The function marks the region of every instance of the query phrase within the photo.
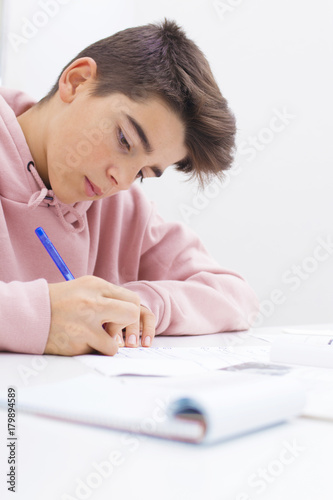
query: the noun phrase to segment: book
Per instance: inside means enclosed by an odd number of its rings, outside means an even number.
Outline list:
[[[92,372],[86,373],[63,381],[18,388],[17,401],[17,410],[79,423],[193,443],[204,443],[209,444],[228,439],[284,422],[300,414],[305,404],[305,391],[298,382],[279,377],[231,372],[219,370],[213,373],[169,378],[144,377],[108,377]],[[0,391],[0,406],[5,406],[7,402],[7,392]]]

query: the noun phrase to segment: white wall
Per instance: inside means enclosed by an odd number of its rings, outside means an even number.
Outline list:
[[[7,8],[4,85],[23,89],[38,99],[49,90],[62,67],[86,45],[127,27],[160,20],[165,17],[176,20],[205,52],[220,86],[236,115],[238,124],[238,152],[235,164],[224,184],[213,184],[198,197],[196,186],[185,181],[183,176],[171,170],[163,180],[146,180],[142,187],[151,199],[155,200],[163,216],[170,220],[182,220],[198,233],[214,257],[225,267],[239,271],[254,287],[262,303],[262,317],[258,324],[269,325],[332,322],[333,274],[333,248],[324,244],[333,240],[332,165],[332,103],[333,9],[331,0],[247,0],[160,0],[121,1],[89,0],[7,0]],[[52,16],[46,15],[42,3],[53,6]],[[33,28],[29,23],[46,25]]]

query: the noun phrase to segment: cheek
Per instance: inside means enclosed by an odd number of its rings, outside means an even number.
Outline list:
[[[91,169],[103,168],[107,168],[112,165],[118,165],[124,159],[117,149],[113,136],[109,129],[98,127],[84,127],[79,130],[73,128],[69,121],[67,125],[60,129],[58,134],[53,135],[55,138],[48,148],[48,158],[52,166],[53,174],[53,179],[69,176],[80,172],[87,175]],[[51,172],[49,171],[50,182],[51,180]]]
[[[57,168],[61,170],[63,174],[66,172],[75,172],[96,166],[98,164],[105,163],[110,156],[110,152],[108,149],[103,143],[99,144],[93,143],[87,139],[81,138],[79,140],[73,141],[66,141],[61,148],[62,153],[58,155],[54,150]]]
[[[115,156],[114,151],[110,139],[107,135],[102,133],[100,129],[96,129],[92,128],[83,132],[80,136],[71,146],[71,153],[77,158],[77,163],[86,164],[109,164]]]

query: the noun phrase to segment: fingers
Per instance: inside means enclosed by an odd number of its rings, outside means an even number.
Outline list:
[[[125,329],[121,331],[117,334],[116,339],[117,342],[119,347],[123,347],[125,346],[123,333],[125,332]]]
[[[142,346],[150,346],[155,335],[155,317],[148,309],[140,305],[140,298],[136,293],[121,287],[111,284],[100,278],[90,276],[86,276],[64,283],[49,284],[49,289],[51,308],[51,323],[45,352],[63,355],[70,355],[83,354],[94,351],[113,356],[117,352],[119,346],[136,347],[140,344],[140,329],[142,333]],[[123,330],[125,334],[125,343],[123,339]]]
[[[140,299],[138,295],[134,292],[123,287],[115,285],[111,283],[101,280],[105,283],[102,284],[104,285],[102,293],[105,298],[116,298],[119,300],[126,302],[130,302],[137,306],[140,306]]]
[[[101,298],[99,302],[101,307],[98,313],[100,317],[100,324],[111,322],[116,325],[127,325],[139,321],[139,317],[140,311],[139,307],[134,303],[116,299],[110,298]]]
[[[144,347],[150,347],[152,343],[155,333],[156,322],[155,315],[149,310],[143,306],[141,306],[141,324],[142,330],[141,345]]]
[[[139,344],[140,330],[139,323],[141,326],[142,335],[141,342],[142,347],[149,347],[152,343],[153,339],[155,335],[155,322],[156,324],[155,316],[152,312],[143,306],[140,306],[140,323],[136,322],[126,327],[125,340],[125,347],[137,347]]]
[[[49,337],[43,354],[50,354],[68,356],[72,356],[99,352],[100,353],[105,355],[112,356],[117,353],[119,345],[116,339],[107,334],[107,332],[102,328],[100,328],[96,331],[84,331],[69,335],[69,332],[63,332],[60,334]]]
[[[124,338],[123,333],[125,332],[125,328],[122,328],[122,325],[115,324],[111,323],[105,323],[103,326],[108,335],[112,337],[117,343],[119,347],[124,347]]]
[[[109,335],[103,328],[100,331],[93,335],[89,343],[89,346],[100,353],[105,355],[112,356],[116,354],[119,346],[117,340]]]
[[[125,346],[128,347],[137,347],[139,344],[139,334],[140,336],[139,319],[138,321],[126,327],[125,340]]]

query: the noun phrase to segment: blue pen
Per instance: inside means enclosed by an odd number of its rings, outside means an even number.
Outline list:
[[[75,279],[73,275],[54,246],[42,227],[35,228],[35,232],[52,259],[64,277],[67,281]],[[105,324],[102,324],[103,328],[106,329]]]
[[[58,252],[43,229],[42,227],[38,227],[35,231],[36,234],[45,248],[56,265],[66,280],[71,280],[75,279]]]

